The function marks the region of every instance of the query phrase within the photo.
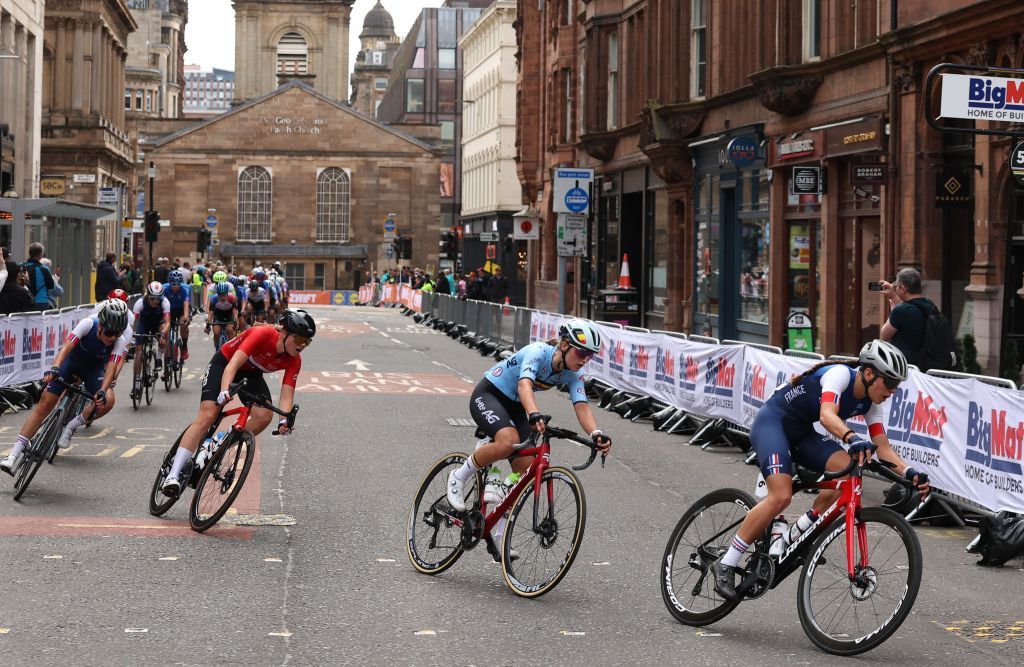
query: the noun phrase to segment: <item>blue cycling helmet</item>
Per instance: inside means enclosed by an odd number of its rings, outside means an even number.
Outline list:
[[[170,285],[179,284],[183,284],[184,280],[183,274],[178,270],[176,269],[171,271],[168,275],[168,281]]]
[[[227,295],[233,293],[234,290],[232,285],[226,281],[222,281],[216,285],[216,293],[219,295]]]

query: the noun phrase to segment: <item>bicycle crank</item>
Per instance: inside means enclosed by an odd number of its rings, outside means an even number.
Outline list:
[[[766,594],[770,588],[775,576],[775,561],[768,555],[761,552],[754,552],[747,563],[746,571],[736,588],[737,594],[749,599],[757,599]]]
[[[461,533],[460,545],[463,550],[468,551],[476,547],[483,535],[484,519],[482,513],[478,510],[464,512]]]

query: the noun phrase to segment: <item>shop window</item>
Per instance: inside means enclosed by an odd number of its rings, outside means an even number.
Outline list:
[[[316,290],[322,291],[326,289],[325,275],[326,273],[326,263],[314,263],[314,270],[313,289]]]
[[[238,242],[269,242],[271,237],[272,180],[269,171],[261,167],[248,167],[240,173],[238,180]]]
[[[740,279],[740,320],[768,325],[769,309],[769,222],[767,218],[755,218],[741,220]]]
[[[721,232],[719,219],[719,180],[717,175],[705,175],[696,186],[700,191],[699,202],[695,212],[696,230],[696,303],[702,326],[696,333],[708,334],[713,333],[712,318],[718,316],[720,307]]]
[[[417,78],[411,78],[406,80],[407,90],[406,111],[409,113],[423,113],[425,108],[424,97],[424,80]]]
[[[650,300],[648,304],[648,310],[659,313],[664,313],[667,299],[667,287],[668,267],[670,254],[669,235],[669,205],[667,201],[667,196],[664,190],[659,190],[654,193],[654,215],[653,238],[649,284]]]
[[[691,9],[691,98],[702,98],[706,96],[707,60],[707,0],[692,0]]]
[[[817,264],[821,248],[820,222],[816,220],[791,221],[788,226],[787,279],[788,312],[801,312],[809,315],[815,330],[815,347],[820,349],[820,340],[817,333],[821,331],[821,316],[819,280]]]
[[[290,290],[295,290],[300,291],[306,289],[305,278],[305,265],[303,264],[289,262],[285,266],[285,279],[288,284]]]
[[[320,242],[343,243],[349,241],[350,199],[350,178],[344,170],[335,167],[322,170],[317,179],[317,213],[316,240]]]

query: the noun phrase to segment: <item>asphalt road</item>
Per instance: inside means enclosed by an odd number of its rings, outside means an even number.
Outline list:
[[[72,447],[43,469],[20,504],[12,501],[11,480],[0,480],[0,558],[4,593],[0,605],[0,665],[285,664],[485,665],[766,664],[834,661],[808,642],[796,616],[795,576],[760,600],[745,603],[723,621],[702,630],[680,625],[666,611],[659,592],[659,561],[670,532],[685,508],[708,491],[727,485],[752,490],[756,474],[735,451],[707,452],[595,408],[599,423],[616,441],[606,469],[596,464],[582,474],[588,506],[585,540],[571,571],[555,590],[538,600],[519,599],[506,589],[499,568],[482,549],[468,553],[448,572],[432,578],[413,571],[405,551],[408,506],[424,471],[446,452],[471,449],[474,429],[448,422],[468,417],[468,393],[491,362],[393,310],[316,309],[320,334],[304,355],[298,430],[287,438],[260,436],[261,458],[228,522],[201,536],[187,529],[187,496],[161,520],[148,516],[147,497],[161,456],[196,412],[201,374],[213,346],[195,327],[184,386],[168,394],[160,388],[152,405],[133,412],[122,382],[119,404],[108,418],[76,436]],[[1024,623],[1024,565],[1018,560],[1001,569],[980,568],[963,549],[972,532],[941,528],[917,528],[925,553],[924,581],[913,612],[893,638],[858,662],[898,664],[1020,664],[1024,656]],[[558,425],[576,426],[565,395],[550,392],[540,400]],[[553,448],[555,463],[572,464],[584,459],[584,450],[564,443]],[[5,450],[13,441],[24,414],[7,414],[0,423]],[[879,501],[882,485],[869,482],[869,499]]]

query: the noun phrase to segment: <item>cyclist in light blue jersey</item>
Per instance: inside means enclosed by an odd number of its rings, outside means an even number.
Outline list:
[[[449,474],[447,494],[449,502],[457,510],[465,510],[465,485],[479,471],[504,458],[510,458],[513,471],[521,474],[529,470],[532,458],[514,457],[513,446],[527,439],[532,431],[543,432],[546,426],[535,399],[535,392],[566,385],[579,423],[591,437],[602,453],[607,454],[612,444],[611,438],[599,431],[589,406],[580,371],[586,362],[601,349],[601,338],[595,326],[586,320],[573,319],[560,326],[558,339],[531,344],[521,349],[513,356],[493,366],[475,388],[470,400],[470,413],[481,431],[493,441],[478,448],[460,468]]]

